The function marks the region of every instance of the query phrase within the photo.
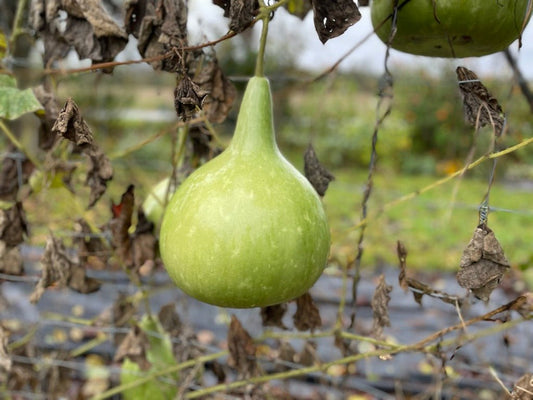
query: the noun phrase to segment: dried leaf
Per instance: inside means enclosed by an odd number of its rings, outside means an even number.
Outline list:
[[[361,15],[356,5],[353,0],[332,0],[328,1],[318,0],[311,0],[313,8],[315,29],[322,43],[326,43],[330,39],[341,35],[351,26],[360,20]]]
[[[13,247],[17,246],[24,241],[24,236],[28,234],[28,229],[24,211],[21,202],[16,202],[14,205],[6,209],[0,209],[0,241],[5,243],[7,247]]]
[[[511,395],[511,400],[529,400],[533,399],[533,373],[527,373],[520,377],[515,383],[512,390]]]
[[[333,175],[320,163],[313,147],[310,143],[304,155],[304,172],[306,177],[315,189],[320,196],[324,196],[328,187],[330,182],[335,179],[334,175]]]
[[[392,290],[392,286],[388,285],[385,280],[385,276],[381,274],[378,280],[378,283],[371,302],[373,313],[373,325],[372,332],[374,337],[381,338],[383,334],[384,327],[390,326],[390,321],[388,309],[388,305],[390,301],[390,293]]]
[[[31,5],[30,16],[31,25],[39,34],[44,42],[44,60],[45,64],[64,58],[72,46],[76,51],[81,59],[88,58],[95,62],[103,62],[113,60],[118,53],[123,50],[127,42],[127,33],[117,25],[104,8],[100,0],[74,0],[70,1],[48,0],[34,0]],[[60,17],[60,12],[67,14]],[[60,20],[65,26],[60,25]]]
[[[55,122],[52,128],[53,132],[62,136],[66,139],[74,143],[78,147],[82,149],[87,148],[93,145],[93,136],[91,131],[81,114],[77,105],[72,98],[69,98],[59,113]]]
[[[237,92],[233,84],[226,77],[219,65],[217,60],[213,54],[208,60],[204,60],[203,57],[199,57],[200,64],[202,67],[195,79],[195,81],[203,92],[208,94],[203,103],[203,109],[210,122],[217,123],[221,123],[225,120],[235,101]],[[195,70],[192,66],[190,69]]]
[[[0,200],[9,201],[16,201],[19,190],[21,186],[28,182],[29,177],[34,169],[34,165],[27,159],[25,155],[15,150],[13,147],[9,146],[7,150],[8,152],[4,154],[0,171]]]
[[[174,303],[170,303],[162,306],[158,314],[158,318],[164,330],[169,333],[171,337],[175,337],[179,336],[183,328],[182,323],[178,314]]]
[[[283,318],[288,308],[287,303],[281,303],[283,304],[274,305],[261,308],[260,312],[262,320],[262,324],[264,327],[271,326],[275,326],[286,330],[286,326],[283,323]]]
[[[120,362],[127,358],[140,366],[142,370],[146,370],[150,368],[150,364],[146,358],[146,353],[149,347],[149,341],[146,334],[139,326],[135,325],[124,338],[116,350],[113,360],[116,362]]]
[[[398,279],[399,279],[399,284],[402,289],[407,292],[409,287],[407,279],[407,275],[406,270],[407,266],[406,262],[407,254],[407,250],[405,246],[402,242],[398,240],[397,243],[397,254],[399,261],[400,267],[400,271]]]
[[[8,331],[0,325],[0,368],[7,372],[10,372],[12,365],[12,361],[7,348],[8,342]]]
[[[251,336],[242,326],[239,320],[233,315],[232,315],[227,338],[229,354],[228,365],[236,369],[241,377],[244,379],[256,376],[260,371],[255,357],[256,353],[256,347]]]
[[[90,168],[87,175],[85,183],[91,189],[88,208],[92,208],[105,192],[107,188],[107,184],[113,177],[113,169],[110,161],[106,155],[97,147],[93,146],[87,153],[90,161]]]
[[[297,309],[293,317],[294,326],[301,331],[310,330],[312,331],[318,328],[322,325],[322,321],[320,315],[319,310],[314,303],[311,295],[307,292],[301,296],[296,299]]]
[[[206,127],[202,124],[189,127],[188,140],[189,138],[192,144],[192,153],[196,160],[201,160],[206,161],[211,159],[220,153],[220,149],[212,145],[212,140],[213,136]],[[193,161],[193,165],[197,164]]]
[[[95,263],[88,260],[91,258],[95,258],[99,260],[98,264],[105,266],[107,258],[109,257],[109,252],[101,236],[92,231],[88,223],[83,219],[77,219],[74,225],[74,231],[77,233],[74,239],[74,243],[77,247],[77,253],[82,264],[88,263],[92,265]]]
[[[120,259],[125,265],[130,267],[133,265],[132,252],[132,240],[129,233],[129,229],[131,225],[134,207],[134,203],[135,199],[134,194],[134,185],[129,185],[126,191],[122,194],[120,204],[111,204],[111,210],[113,216],[108,225],[111,231],[111,243]]]
[[[224,9],[224,16],[230,18],[230,22],[229,26],[230,30],[236,33],[239,33],[247,29],[253,21],[259,10],[259,4],[257,0],[213,0],[214,4],[219,6]]]
[[[154,233],[154,224],[147,219],[142,209],[138,209],[138,215],[136,229],[131,239],[132,243],[131,247],[133,263],[134,267],[142,267],[146,262],[155,261],[157,249],[157,239]]]
[[[138,50],[143,58],[150,58],[165,55],[173,48],[179,48],[187,45],[187,24],[188,10],[187,3],[183,0],[146,1],[140,0],[129,0],[125,7],[126,11],[125,24],[127,33],[130,33],[138,39]],[[182,63],[178,63],[176,58],[167,57],[150,63],[155,70],[162,70],[170,72],[178,72]]]
[[[304,345],[301,351],[295,358],[298,363],[305,366],[311,366],[316,365],[321,363],[318,357],[317,350],[317,344],[311,340],[307,340]]]
[[[486,224],[482,224],[477,227],[471,240],[464,251],[460,263],[460,269],[457,274],[457,281],[461,286],[471,290],[476,297],[487,302],[491,293],[497,287],[503,276],[510,266],[499,243],[491,229]]]
[[[68,287],[81,293],[90,293],[100,289],[100,284],[97,280],[87,277],[84,268],[79,265],[76,261],[72,259],[61,240],[57,239],[51,234],[47,240],[44,253],[41,259],[42,271],[42,275],[30,297],[30,301],[34,303],[38,302],[47,287],[55,284],[59,287]]]
[[[186,75],[180,81],[174,91],[174,103],[177,115],[184,121],[186,121],[193,117],[196,113],[197,109],[202,109],[207,93],[204,91]]]
[[[52,148],[57,139],[57,134],[51,130],[56,121],[60,111],[59,104],[53,91],[48,87],[49,85],[42,84],[33,88],[34,93],[39,102],[44,106],[44,113],[37,113],[41,123],[39,129],[39,138],[38,140],[39,148],[46,151]]]
[[[483,127],[487,125],[492,126],[496,137],[500,137],[503,132],[505,121],[505,116],[501,107],[496,98],[492,96],[474,72],[464,67],[459,66],[456,70],[457,77],[459,81],[459,88],[463,98],[463,106],[466,121],[473,126],[478,127]]]
[[[8,247],[4,242],[0,241],[0,272],[6,274],[10,275],[14,275],[21,276],[24,272],[24,266],[22,256],[19,247]]]

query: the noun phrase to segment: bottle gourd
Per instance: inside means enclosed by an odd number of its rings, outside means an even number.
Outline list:
[[[281,154],[276,144],[272,116],[272,102],[269,82],[266,78],[255,76],[248,83],[238,116],[235,133],[229,146],[222,154],[200,167],[183,182],[170,200],[164,215],[160,235],[161,256],[167,271],[178,287],[188,294],[204,302],[224,307],[239,308],[263,307],[289,301],[305,293],[320,276],[326,264],[330,245],[330,234],[326,216],[320,198],[304,176],[299,173]]]
[[[434,57],[462,58],[488,55],[505,49],[521,35],[530,18],[532,5],[530,0],[411,0],[407,2],[399,2],[396,26],[397,30],[390,46],[397,50],[413,54]],[[393,0],[373,0],[371,4],[371,19],[377,35],[384,43],[388,42],[391,29],[391,18],[382,24],[393,12]]]

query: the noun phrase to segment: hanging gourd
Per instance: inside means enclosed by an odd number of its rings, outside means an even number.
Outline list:
[[[399,0],[396,22],[396,30],[390,46],[397,50],[416,55],[457,58],[481,56],[504,50],[513,42],[520,37],[531,16],[532,4],[531,0],[410,0]],[[389,40],[393,17],[394,0],[373,0],[371,4],[371,19],[377,35],[386,44]]]

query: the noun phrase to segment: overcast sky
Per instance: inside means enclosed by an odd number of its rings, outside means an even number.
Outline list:
[[[319,71],[331,65],[355,44],[367,35],[372,29],[368,7],[361,7],[362,18],[358,23],[348,29],[342,36],[330,40],[324,45],[320,42],[314,29],[312,12],[302,21],[282,10],[278,11],[270,26],[269,32],[271,44],[270,49],[276,48],[276,52],[287,47],[287,42],[295,43],[295,49],[299,52],[298,63],[303,67]],[[452,60],[415,56],[396,51],[392,51],[389,65],[393,68],[406,67],[424,67],[431,71],[447,68],[454,70],[457,65],[466,66],[482,76],[495,75],[511,76],[511,72],[502,54],[496,54],[484,57]],[[201,32],[209,39],[214,39],[224,34],[227,30],[227,21],[223,16],[222,9],[212,4],[211,0],[197,0],[189,2],[190,12],[190,27],[192,31]],[[367,42],[351,54],[341,65],[342,69],[372,70],[378,73],[382,73],[385,47],[375,34]],[[523,47],[518,52],[517,43],[513,44],[511,48],[513,53],[518,59],[521,70],[528,79],[533,79],[533,23],[529,23],[523,36]],[[257,32],[260,26],[255,26]]]

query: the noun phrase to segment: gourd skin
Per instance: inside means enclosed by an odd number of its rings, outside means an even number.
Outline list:
[[[519,37],[523,27],[527,12],[528,0],[412,0],[399,10],[397,20],[397,31],[390,47],[411,54],[435,57],[451,57],[459,58],[488,55],[503,50]],[[393,12],[393,0],[373,0],[371,7],[371,17],[374,28],[378,26],[385,18]],[[384,43],[387,43],[391,28],[391,19],[375,32]]]
[[[233,140],[225,151],[190,175],[172,197],[164,215],[160,237],[161,256],[170,276],[183,291],[202,301],[219,306],[237,308],[261,307],[288,301],[306,292],[320,276],[326,264],[330,243],[330,235],[326,217],[320,199],[310,184],[280,153],[275,142],[273,126],[270,87],[267,78],[253,77],[248,84],[241,107]]]

